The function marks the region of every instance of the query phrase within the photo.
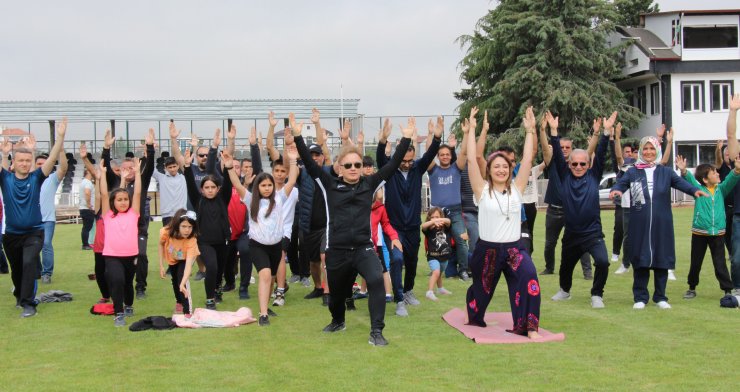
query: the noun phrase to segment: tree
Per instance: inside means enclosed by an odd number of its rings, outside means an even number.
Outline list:
[[[652,6],[653,0],[615,0],[614,5],[617,15],[615,22],[617,25],[624,26],[631,26],[635,27],[640,25],[640,13],[650,13],[659,12],[659,8],[657,4],[653,5]]]
[[[622,76],[618,63],[620,48],[608,48],[606,44],[607,34],[613,31],[616,14],[612,5],[603,0],[502,0],[498,6],[478,21],[473,35],[460,36],[459,43],[468,50],[459,65],[462,69],[461,78],[470,86],[454,94],[463,103],[459,107],[460,119],[466,117],[474,105],[488,112],[492,134],[520,127],[522,115],[527,106],[534,105],[538,114],[547,109],[560,118],[560,133],[576,140],[581,147],[594,118],[606,116],[615,110],[620,112],[619,120],[628,129],[637,125],[641,114],[629,105],[623,93],[613,82]]]

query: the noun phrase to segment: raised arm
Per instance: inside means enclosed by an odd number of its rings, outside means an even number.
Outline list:
[[[327,175],[322,168],[317,165],[313,160],[310,152],[301,135],[303,123],[297,123],[294,114],[290,112],[289,117],[289,121],[292,131],[297,149],[306,170],[311,177],[315,179]]]
[[[543,154],[543,160],[546,166],[550,164],[552,157],[552,151],[551,147],[549,143],[549,138],[546,132],[548,125],[552,131],[553,127],[557,133],[559,122],[559,117],[553,117],[549,110],[545,112],[544,118],[540,125],[540,134],[539,141],[541,145],[541,149]]]
[[[376,159],[379,169],[383,167],[388,161],[388,159],[385,152],[386,148],[387,140],[391,133],[391,126],[390,121],[387,117],[384,121],[384,125],[379,134],[379,138],[378,145],[376,151]]]
[[[274,116],[274,112],[270,111],[268,115],[269,126],[266,141],[266,146],[269,159],[272,161],[279,159],[280,155],[277,149],[274,144],[274,131],[276,126],[278,122]],[[256,134],[256,130],[253,126],[252,129]]]
[[[54,144],[49,154],[50,159],[47,159],[41,168],[44,175],[48,177],[52,171],[54,167],[55,163],[55,157],[59,157],[60,152],[63,150],[64,140],[66,134],[67,122],[66,116],[57,127],[56,134],[57,136]],[[66,156],[65,158],[65,174],[66,172]]]
[[[152,175],[155,169],[155,155],[154,142],[155,138],[154,129],[150,128],[148,133],[145,139],[146,153],[145,161],[144,165],[140,170],[143,182],[145,183],[141,184],[147,188],[149,183],[150,183]],[[146,189],[143,190],[145,193]]]
[[[365,138],[364,135],[364,131],[361,129],[358,133],[356,137],[356,141],[355,145],[363,152],[363,155],[365,151],[364,146],[364,142]]]
[[[210,147],[208,153],[205,170],[206,174],[218,175],[216,172],[217,159],[218,149],[220,145],[221,141],[221,132],[220,128],[217,128],[214,133],[214,136]],[[197,154],[197,149],[192,152]]]
[[[606,160],[606,156],[608,149],[609,141],[609,137],[603,134],[599,139],[598,143],[597,148],[593,162],[592,173],[594,177],[596,177],[597,181],[600,181],[603,174],[604,169]]]
[[[290,195],[294,187],[298,177],[299,171],[297,164],[298,157],[299,157],[297,149],[294,142],[286,147],[286,159],[288,159],[289,168],[289,172],[287,180],[283,188],[284,193],[287,198]]]
[[[141,201],[142,185],[141,160],[134,157],[134,167],[135,175],[134,188],[133,195],[131,201],[131,208],[135,213],[140,214],[141,210]]]
[[[622,167],[624,163],[623,156],[621,141],[621,137],[622,125],[620,121],[616,126],[614,136],[614,152],[616,168],[614,169],[616,174],[621,166]]]
[[[200,202],[201,195],[197,185],[196,185],[194,176],[191,165],[193,157],[190,150],[186,150],[185,156],[184,169],[184,176],[185,176],[188,198],[192,206],[197,210],[198,206]]]
[[[106,215],[110,209],[110,205],[106,202],[109,198],[109,193],[106,172],[108,170],[105,165],[104,162],[100,162],[99,177],[97,182],[101,184],[99,185],[100,195],[100,206],[102,215]]]
[[[169,128],[170,142],[170,146],[173,157],[181,170],[184,166],[184,158],[180,149],[178,141],[181,131],[177,129],[174,123],[174,120],[170,120]]]
[[[112,169],[111,164],[111,148],[115,141],[115,137],[112,136],[110,129],[107,129],[104,138],[104,144],[103,149],[101,155],[101,159],[104,166],[107,170],[103,173],[105,174],[108,186],[113,186],[117,178],[117,176]]]
[[[740,145],[738,142],[736,133],[737,121],[737,111],[740,110],[740,92],[736,92],[731,99],[729,109],[727,124],[727,130],[728,152],[730,160],[734,160],[740,151]]]
[[[487,169],[486,166],[485,150],[487,138],[487,134],[489,130],[490,125],[487,114],[487,110],[485,110],[483,122],[480,134],[476,144],[476,153],[475,155],[477,163],[481,176],[485,178]],[[475,136],[475,130],[474,130],[471,136]],[[476,166],[470,166],[469,164],[468,168],[473,168]]]
[[[312,108],[311,122],[314,126],[316,133],[316,144],[323,146],[326,144],[326,136],[324,130],[321,125],[320,120],[320,112],[317,108]]]
[[[68,170],[68,161],[64,148],[62,148],[59,153],[58,158],[59,162],[59,166],[56,172],[57,177],[60,182],[63,180]]]
[[[344,119],[343,125],[341,130],[340,131],[340,136],[342,147],[349,146],[353,146],[353,143],[350,136],[351,131],[352,127],[351,123],[348,119]]]
[[[552,151],[552,156],[551,165],[555,165],[555,168],[560,178],[563,178],[567,173],[567,164],[564,156],[560,147],[560,138],[558,135],[557,130],[553,130],[551,127],[550,132],[550,143]]]
[[[386,180],[394,174],[400,165],[411,143],[411,137],[414,135],[415,121],[414,117],[410,117],[406,127],[401,127],[402,134],[403,136],[398,145],[390,161],[374,174],[368,177],[369,180],[373,188],[377,187],[381,182]]]
[[[250,159],[252,160],[253,172],[255,176],[263,172],[263,168],[261,158],[261,154],[258,142],[257,141],[256,127],[252,127],[250,134],[249,140],[250,148]]]
[[[723,145],[724,144],[723,140],[718,140],[717,143],[715,153],[715,167],[719,169],[720,168],[721,168],[724,162],[724,159],[722,151]]]
[[[463,138],[461,143],[460,154],[456,158],[454,162],[460,170],[464,170],[467,164],[467,154],[468,152],[467,143],[470,132],[466,133],[463,133]],[[475,130],[471,133],[473,134],[472,138],[475,139]],[[451,135],[455,135],[452,132]]]
[[[484,188],[485,182],[483,175],[484,170],[473,170],[477,165],[476,158],[470,154],[467,156],[468,166],[468,174],[470,182],[474,194],[476,205],[480,198]],[[469,132],[470,129],[475,129],[476,125],[476,121],[475,117],[464,119],[462,125],[463,132]],[[477,147],[473,137],[469,137],[467,141],[469,150]]]
[[[533,146],[534,142],[533,138],[536,131],[536,119],[533,110],[531,106],[526,109],[522,124],[525,131],[525,141],[523,149],[522,157],[518,173],[514,181],[514,183],[521,195],[525,189],[531,172],[533,157]]]
[[[95,193],[93,210],[94,210],[96,214],[101,211],[101,204],[103,204],[101,200],[102,199],[101,190],[101,178],[105,176],[99,170],[94,168],[94,169],[91,173],[95,179],[94,190]]]
[[[227,145],[226,150],[229,154],[229,155],[233,157],[234,155],[235,150],[236,128],[232,121],[233,120],[229,120],[230,124],[229,125],[229,129],[227,132]]]
[[[221,197],[227,207],[232,197],[233,182],[232,184],[230,173],[235,171],[233,167],[234,162],[231,154],[227,151],[223,151],[222,154],[222,160],[221,158],[223,168],[222,169],[222,184],[218,192],[218,196]],[[236,181],[237,183],[240,181]]]
[[[9,170],[10,163],[9,162],[8,157],[12,149],[12,145],[9,140],[7,136],[3,138],[2,147],[2,166],[0,167],[0,171],[4,169]]]
[[[416,165],[413,169],[420,170],[426,170],[437,155],[440,146],[442,134],[444,129],[443,124],[443,120],[440,115],[437,119],[437,125],[434,130],[434,136],[431,144],[424,153],[421,158],[417,160]],[[413,121],[414,130],[415,128],[415,118]],[[412,137],[414,131],[412,129]],[[409,121],[410,121],[414,118],[410,118]],[[476,109],[475,109],[477,114],[477,107]]]
[[[664,153],[662,158],[660,164],[665,166],[669,164],[670,162],[670,158],[672,150],[673,138],[674,130],[672,127],[667,131],[666,136],[666,144],[665,153]],[[719,168],[720,166],[716,167]]]

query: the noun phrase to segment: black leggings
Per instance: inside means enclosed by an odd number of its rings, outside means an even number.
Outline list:
[[[180,290],[180,282],[182,282],[186,264],[186,261],[180,259],[175,265],[171,265],[170,268],[173,291],[175,296],[176,302],[182,305],[184,314],[190,314],[189,301]]]
[[[83,222],[82,225],[81,236],[82,246],[89,246],[89,235],[94,223],[95,219],[95,214],[93,210],[87,209],[80,209],[80,216]]]
[[[124,309],[124,304],[132,307],[134,299],[134,291],[133,284],[136,267],[133,262],[137,259],[137,255],[127,257],[105,256],[105,273],[112,300],[114,305],[114,309],[115,313],[123,313]]]
[[[102,298],[110,298],[110,293],[107,280],[105,275],[106,267],[105,258],[102,253],[97,253],[97,251],[94,255],[94,259],[95,263],[94,267],[96,282],[99,288]]]
[[[206,299],[214,299],[219,282],[219,271],[223,277],[223,267],[224,269],[227,253],[227,248],[226,244],[208,244],[199,242],[198,245],[202,260],[206,270],[205,272],[206,276],[204,280]]]

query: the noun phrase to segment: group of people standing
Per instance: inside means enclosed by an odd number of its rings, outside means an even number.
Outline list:
[[[733,98],[728,126],[728,154],[721,168],[699,166],[694,177],[686,174],[685,161],[677,159],[684,180],[662,161],[662,141],[653,136],[641,139],[635,162],[623,157],[617,113],[594,121],[588,149],[574,149],[571,141],[558,135],[558,118],[547,111],[542,114],[538,132],[534,108],[526,108],[522,124],[526,137],[519,164],[512,148],[501,148],[484,158],[489,123],[485,112],[477,141],[478,111],[475,107],[461,125],[463,139],[458,153],[454,135],[442,144],[443,118],[429,122],[425,152],[417,159],[419,147],[415,119],[409,119],[392,155],[388,139],[392,129],[387,119],[380,131],[375,160],[365,155],[362,132],[354,143],[349,136],[349,123],[341,133],[343,147],[332,160],[317,109],[311,118],[317,132],[315,143],[307,145],[302,136],[303,125],[290,114],[281,152],[274,145],[275,117],[270,112],[267,144],[271,173],[263,172],[259,140],[253,127],[249,135],[250,159],[234,160],[236,129],[230,122],[226,148],[219,152],[222,131],[217,130],[210,146],[201,146],[195,134],[184,153],[177,142],[181,132],[170,121],[171,154],[164,159],[162,171],[155,170],[153,129],[146,135],[144,158],[112,159],[110,150],[115,138],[106,132],[101,162],[95,166],[83,143],[79,151],[86,170],[80,193],[84,205],[82,247],[95,253],[95,269],[102,302],[113,302],[116,326],[122,326],[133,313],[134,298],[146,298],[148,259],[146,254],[150,216],[146,191],[153,176],[158,182],[163,226],[158,237],[160,279],[170,275],[178,313],[191,314],[193,292],[188,281],[194,269],[204,282],[206,308],[215,310],[224,293],[236,289],[235,273],[240,272],[239,298],[248,299],[253,266],[258,276],[259,325],[267,326],[276,314],[269,306],[284,306],[290,282],[315,287],[305,298],[322,298],[332,315],[324,332],[345,330],[345,310],[354,310],[354,299],[367,297],[371,321],[370,344],[382,346],[386,302],[395,302],[395,314],[408,317],[408,307],[421,304],[414,294],[419,252],[423,238],[431,273],[426,297],[431,300],[450,292],[442,286],[445,275],[473,281],[466,294],[467,323],[485,328],[484,316],[502,273],[507,281],[513,333],[539,339],[541,288],[532,258],[538,175],[549,173],[543,274],[555,273],[554,248],[560,233],[564,228],[558,290],[552,300],[570,299],[575,264],[582,263],[585,279],[592,279],[591,306],[602,309],[610,262],[601,225],[598,189],[609,151],[613,151],[619,177],[610,195],[622,198],[621,220],[624,224],[624,264],[619,269],[634,268],[634,308],[642,309],[649,300],[648,283],[653,270],[655,287],[652,300],[661,308],[670,308],[665,292],[668,270],[675,267],[670,191],[672,187],[697,197],[688,298],[694,297],[704,251],[709,245],[722,290],[740,289],[740,256],[733,252],[732,282],[720,252],[732,215],[719,215],[713,203],[725,204],[740,175],[740,162],[730,165],[740,149],[735,136],[735,113],[740,107],[740,97]],[[5,202],[6,227],[3,243],[12,271],[16,299],[24,318],[37,314],[34,296],[40,250],[44,245],[43,189],[56,161],[44,158],[33,171],[33,151],[22,146],[13,151],[12,172],[5,161],[9,151],[5,140],[0,182]],[[422,223],[422,184],[427,173],[432,207]],[[48,157],[61,156],[67,121],[62,122]],[[363,290],[352,295],[358,273],[363,279]],[[98,222],[92,246],[87,240],[94,220]],[[533,162],[541,148],[543,163]],[[67,169],[61,164],[57,175]]]

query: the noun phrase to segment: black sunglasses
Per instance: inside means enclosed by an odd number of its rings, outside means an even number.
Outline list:
[[[354,166],[354,168],[358,169],[362,168],[363,165],[362,162],[355,162],[353,163],[346,163],[342,165],[345,169],[349,169],[353,167],[351,166]]]
[[[196,154],[201,158],[207,157],[207,154]]]
[[[580,166],[583,167],[587,166],[587,163],[585,162],[571,162],[571,166],[575,168],[576,167]]]

